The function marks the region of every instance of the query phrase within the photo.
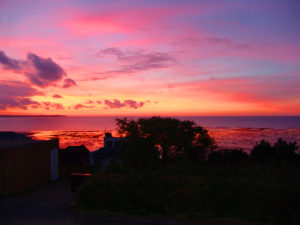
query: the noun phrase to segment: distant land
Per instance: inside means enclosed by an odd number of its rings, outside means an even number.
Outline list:
[[[65,115],[0,115],[0,117],[68,117]]]

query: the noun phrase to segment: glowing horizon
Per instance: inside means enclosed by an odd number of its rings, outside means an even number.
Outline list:
[[[73,0],[59,1],[11,0],[0,3],[0,115],[51,115],[55,114],[71,116],[144,116],[158,115],[165,116],[219,116],[300,115],[300,28],[298,24],[300,17],[300,5],[298,1],[249,1],[235,0],[226,3],[218,1],[171,0],[163,1],[81,1]]]

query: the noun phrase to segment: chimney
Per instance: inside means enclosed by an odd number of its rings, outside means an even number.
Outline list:
[[[105,137],[109,137],[108,138],[112,137],[112,134],[110,133],[105,133]]]

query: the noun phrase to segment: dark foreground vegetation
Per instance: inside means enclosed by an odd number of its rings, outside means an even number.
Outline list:
[[[249,155],[240,150],[217,150],[214,141],[208,134],[206,130],[189,121],[180,121],[169,118],[152,117],[148,119],[141,119],[137,121],[117,120],[120,134],[126,138],[121,156],[103,171],[97,173],[87,180],[81,187],[77,196],[77,206],[80,210],[92,212],[120,212],[129,214],[150,215],[165,215],[199,220],[207,218],[226,218],[270,224],[300,224],[300,158],[296,153],[297,147],[296,143],[288,143],[280,138],[273,146],[263,140],[255,146]]]

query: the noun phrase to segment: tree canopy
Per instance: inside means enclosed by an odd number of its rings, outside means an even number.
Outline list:
[[[118,132],[120,136],[125,137],[131,148],[141,148],[140,151],[144,148],[154,150],[159,153],[159,158],[164,162],[168,161],[172,158],[180,156],[194,157],[196,156],[195,152],[202,153],[214,150],[216,146],[214,139],[210,137],[207,130],[202,127],[197,125],[192,121],[187,120],[183,121],[177,119],[166,117],[167,118],[159,117],[151,117],[149,118],[141,118],[136,120],[122,119],[117,119]]]
[[[280,138],[279,138],[277,142],[272,146],[268,141],[262,140],[258,143],[256,144],[252,150],[250,155],[253,161],[257,162],[258,163],[282,163],[286,164],[289,163],[297,163],[297,161],[299,157],[296,152],[299,147],[297,146],[297,142],[288,142]]]

